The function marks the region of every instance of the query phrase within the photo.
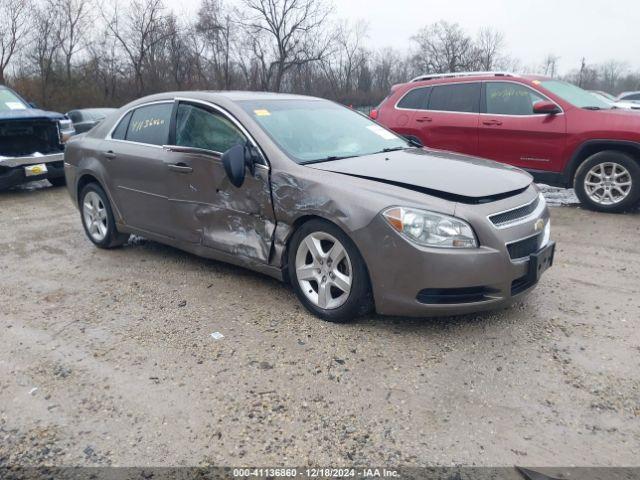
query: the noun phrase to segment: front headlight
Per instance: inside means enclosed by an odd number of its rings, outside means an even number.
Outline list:
[[[391,227],[413,242],[424,246],[446,248],[476,248],[478,244],[471,226],[464,221],[457,218],[433,212],[418,209],[402,207],[393,207],[385,210],[382,214]]]
[[[59,123],[60,141],[61,143],[65,143],[69,138],[75,134],[75,129],[73,123],[70,119],[62,119],[57,122]]]

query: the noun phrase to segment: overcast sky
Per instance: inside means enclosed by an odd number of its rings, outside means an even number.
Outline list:
[[[634,69],[640,69],[640,0],[406,0],[333,0],[337,16],[352,20],[365,19],[369,24],[369,37],[367,43],[373,47],[392,46],[401,49],[409,49],[410,37],[424,25],[441,20],[457,22],[469,32],[475,34],[480,27],[489,26],[501,31],[505,36],[507,52],[521,61],[523,66],[534,66],[542,63],[546,55],[551,53],[560,57],[559,68],[562,73],[579,67],[581,58],[586,57],[588,63],[599,63],[614,59],[625,62]],[[192,12],[196,11],[199,0],[183,0],[182,5]]]

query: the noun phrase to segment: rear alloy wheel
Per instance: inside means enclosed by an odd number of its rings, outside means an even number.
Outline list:
[[[586,160],[579,168],[575,176],[574,187],[577,195],[583,204],[593,210],[614,213],[625,211],[635,205],[640,197],[640,167],[632,158],[620,152],[606,151],[594,155]]]
[[[289,252],[289,274],[296,294],[307,309],[324,320],[335,322],[343,322],[351,320],[370,311],[372,304],[368,275],[363,259],[350,238],[336,226],[323,220],[313,220],[303,225],[293,236]]]
[[[116,229],[113,214],[107,196],[101,187],[94,183],[89,183],[82,191],[80,197],[80,206],[82,222],[87,236],[95,245],[101,248],[113,248],[121,245],[127,242],[129,235],[119,233]]]

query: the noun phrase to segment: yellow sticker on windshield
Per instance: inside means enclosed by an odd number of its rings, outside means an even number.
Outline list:
[[[270,116],[270,112],[268,110],[264,109],[257,109],[259,110],[254,110],[254,114],[257,116]]]

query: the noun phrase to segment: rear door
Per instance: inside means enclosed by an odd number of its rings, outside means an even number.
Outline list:
[[[167,183],[170,191],[169,200],[175,237],[186,242],[203,245],[242,258],[267,263],[275,225],[275,220],[271,199],[269,172],[266,162],[256,166],[254,174],[247,171],[244,184],[239,188],[232,185],[225,172],[221,158],[224,152],[238,143],[245,143],[249,137],[236,120],[214,107],[196,102],[179,101],[172,141],[169,164],[179,166],[172,169]]]
[[[413,138],[418,139],[424,143],[422,132],[422,123],[413,122],[415,115],[426,109],[431,89],[431,87],[418,87],[408,90],[400,99],[393,108],[383,110],[386,116],[387,114],[392,118],[380,118],[379,121],[393,130],[397,133],[407,138]]]
[[[429,147],[473,155],[477,154],[478,148],[478,128],[480,97],[481,87],[479,82],[466,82],[432,86],[426,109],[418,111],[413,115],[411,122],[412,128],[419,132],[423,144]]]
[[[479,156],[521,167],[526,169],[560,171],[562,164],[562,153],[565,147],[566,129],[566,119],[563,113],[553,115],[533,113],[533,105],[539,101],[550,101],[546,97],[525,85],[513,82],[496,81],[484,83],[482,109],[479,130]]]
[[[174,100],[140,106],[125,116],[112,133],[104,142],[104,163],[111,181],[116,202],[126,224],[135,228],[164,236],[170,237],[172,231],[167,199],[167,182],[168,170],[166,165],[168,153],[161,146],[167,144]]]

